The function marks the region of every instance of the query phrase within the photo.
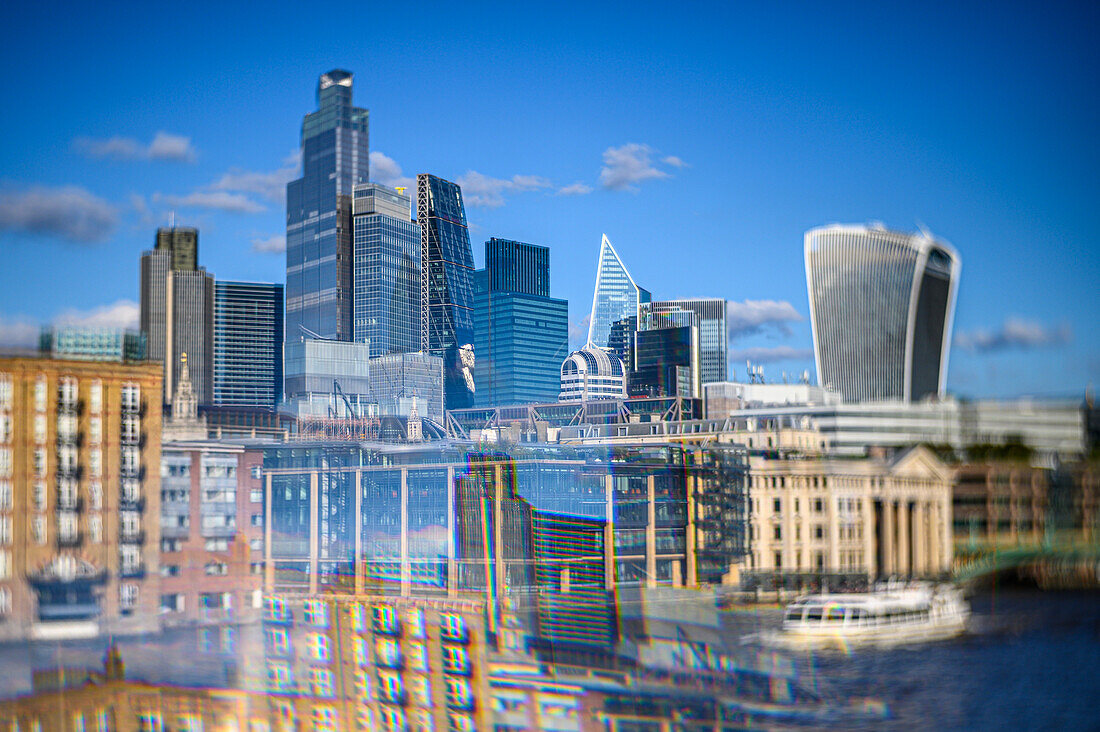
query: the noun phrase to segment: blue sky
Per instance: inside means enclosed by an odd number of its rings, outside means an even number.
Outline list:
[[[595,7],[591,4],[359,4],[228,8],[197,3],[9,6],[3,11],[0,146],[0,342],[27,341],[42,321],[127,322],[136,313],[139,256],[174,209],[177,222],[200,227],[200,261],[220,279],[283,281],[284,181],[293,174],[301,117],[313,109],[317,75],[336,66],[355,72],[355,102],[371,110],[372,177],[388,182],[427,171],[464,183],[477,264],[486,238],[496,235],[551,246],[552,294],[568,299],[578,331],[589,306],[601,233],[607,233],[637,281],[659,297],[721,296],[735,302],[734,367],[743,376],[745,355],[762,362],[769,378],[813,368],[801,243],[805,229],[832,222],[878,221],[912,231],[921,223],[956,246],[963,264],[948,387],[960,395],[1078,395],[1100,379],[1099,295],[1100,131],[1100,6],[1093,4],[841,4],[748,8],[729,3]]]

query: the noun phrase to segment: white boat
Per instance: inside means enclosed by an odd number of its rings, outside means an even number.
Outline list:
[[[786,608],[781,630],[770,639],[781,645],[795,647],[847,646],[856,645],[892,645],[946,639],[965,632],[970,612],[960,590],[948,585],[933,585],[929,583],[890,583],[877,585],[868,593],[826,593],[804,596],[794,601]]]

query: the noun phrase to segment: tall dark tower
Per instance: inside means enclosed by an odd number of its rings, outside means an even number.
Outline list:
[[[302,177],[287,184],[287,222],[286,333],[287,343],[302,339],[305,329],[324,338],[351,341],[353,336],[352,213],[353,185],[368,182],[369,164],[368,131],[368,110],[352,106],[352,73],[341,70],[334,70],[320,76],[317,91],[318,110],[305,116],[301,128]]]

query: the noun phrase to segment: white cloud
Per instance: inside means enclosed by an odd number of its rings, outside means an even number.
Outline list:
[[[54,318],[52,324],[94,328],[121,328],[135,330],[139,327],[140,308],[138,303],[130,300],[122,299],[110,304],[96,307],[89,310],[68,309],[63,311]]]
[[[557,191],[557,195],[565,196],[580,195],[584,195],[593,191],[592,187],[580,181],[564,186]]]
[[[142,224],[147,226],[153,224],[154,217],[145,199],[142,195],[135,193],[130,193],[130,200],[131,206]]]
[[[955,344],[962,349],[975,353],[984,353],[1000,351],[1014,348],[1024,350],[1065,344],[1072,340],[1072,331],[1068,323],[1055,327],[1015,316],[1008,316],[998,330],[980,329],[958,333],[955,338]]]
[[[745,361],[750,361],[755,364],[771,363],[792,360],[805,360],[814,358],[812,349],[796,348],[790,346],[782,345],[773,347],[753,347],[742,349],[734,349],[729,352],[730,360],[734,362]]]
[[[401,166],[394,160],[380,151],[371,151],[369,155],[370,179],[392,188],[402,187],[409,188],[415,188],[415,180],[403,174]]]
[[[628,143],[619,147],[608,147],[603,154],[603,164],[599,178],[601,186],[610,190],[638,190],[635,185],[646,180],[668,178],[670,174],[655,167],[650,159],[654,151],[646,144]]]
[[[760,300],[746,300],[742,302],[731,301],[727,303],[727,327],[730,340],[735,338],[760,332],[766,328],[773,328],[785,334],[790,334],[788,323],[800,321],[802,317],[788,301]]]
[[[571,351],[577,350],[583,347],[587,340],[589,334],[591,314],[589,313],[584,316],[580,321],[570,321],[568,327],[568,341]]]
[[[138,329],[140,313],[139,304],[131,300],[122,299],[115,302],[85,310],[70,308],[63,311],[53,318],[50,324],[58,326],[71,326],[93,328],[120,328],[134,330]],[[18,316],[0,317],[0,346],[10,348],[37,348],[42,326],[31,317]]]
[[[178,207],[211,209],[234,213],[257,213],[266,210],[264,206],[239,193],[231,193],[223,191],[196,191],[184,196],[156,193],[152,196],[154,201]]]
[[[266,238],[257,237],[252,239],[252,252],[271,254],[286,252],[286,237],[282,234],[276,234]]]
[[[146,144],[132,137],[114,136],[107,138],[76,137],[73,141],[73,148],[87,157],[120,160],[161,160],[179,162],[195,162],[196,152],[189,137],[178,135],[164,131],[158,131],[151,142]]]
[[[673,167],[680,168],[684,168],[689,167],[687,163],[677,156],[670,155],[663,158],[662,162]]]
[[[80,243],[98,242],[106,239],[113,230],[117,222],[117,212],[114,206],[77,185],[54,188],[34,186],[26,189],[0,190],[0,231],[8,230],[57,237]]]
[[[20,316],[13,317],[0,317],[0,347],[6,348],[25,349],[37,348],[39,342],[40,328],[38,324],[27,318]]]
[[[464,202],[469,205],[491,208],[497,208],[504,204],[504,192],[523,192],[552,187],[552,183],[544,177],[532,175],[516,175],[509,179],[498,179],[470,170],[456,181],[462,189]]]
[[[232,168],[210,186],[211,191],[229,191],[237,193],[250,193],[260,195],[269,200],[277,202],[285,200],[287,183],[298,177],[300,166],[300,152],[293,153],[283,160],[282,166],[272,171],[250,171],[237,168]]]

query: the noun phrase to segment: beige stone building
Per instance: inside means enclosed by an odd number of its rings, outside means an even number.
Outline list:
[[[116,363],[36,358],[0,358],[0,639],[68,637],[153,630],[157,627],[161,424],[161,366],[153,363]]]
[[[891,458],[837,459],[804,456],[772,459],[761,455],[750,456],[750,556],[746,570],[760,573],[865,575],[870,578],[896,575],[929,576],[950,570],[952,555],[952,471],[925,447],[913,447]]]

